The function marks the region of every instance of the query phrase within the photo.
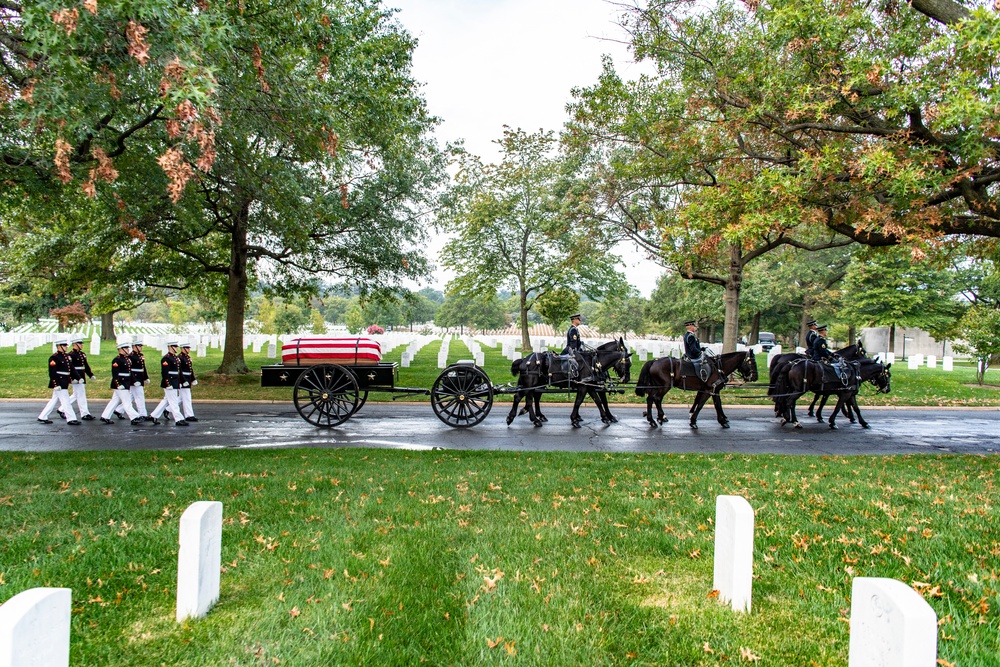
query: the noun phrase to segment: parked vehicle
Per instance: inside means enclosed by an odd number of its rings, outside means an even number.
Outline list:
[[[769,352],[776,344],[776,339],[774,334],[769,332],[760,332],[758,336],[758,341],[761,346],[763,352]]]

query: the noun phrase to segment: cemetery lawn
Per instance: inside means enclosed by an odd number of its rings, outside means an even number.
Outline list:
[[[842,667],[847,661],[851,581],[854,576],[894,577],[912,586],[926,598],[939,618],[939,666],[993,667],[1000,652],[998,461],[996,457],[798,457],[326,450],[0,454],[0,602],[32,586],[73,588],[72,665],[108,665],[613,665]],[[186,506],[199,499],[224,502],[221,601],[206,618],[179,625],[174,622],[178,521]],[[752,614],[734,614],[712,595],[714,504],[717,494],[742,494],[757,511]]]
[[[944,372],[941,368],[909,370],[904,363],[892,365],[892,392],[887,395],[876,394],[873,387],[866,385],[858,396],[860,405],[965,406],[1000,406],[1000,368],[988,371],[985,387],[975,383],[975,371],[971,365],[956,363],[954,372]],[[222,360],[222,350],[209,348],[206,357],[194,357],[194,366],[200,384],[193,389],[194,400],[262,400],[291,402],[292,391],[288,388],[261,388],[260,383],[260,367],[280,360],[267,358],[266,349],[258,354],[246,349],[245,358],[252,372],[241,376],[224,376],[213,373]],[[17,356],[14,348],[0,348],[0,398],[24,398],[47,399],[52,395],[48,389],[47,360],[51,353],[49,344]],[[409,368],[399,368],[397,387],[430,388],[441,371],[436,364],[441,341],[433,341],[420,350]],[[110,364],[115,355],[112,342],[104,342],[101,356],[88,356],[97,380],[88,382],[88,398],[100,401],[110,399]],[[495,386],[516,380],[510,373],[511,362],[503,357],[499,348],[484,348],[485,369]],[[727,404],[768,404],[765,387],[727,388],[722,399]],[[152,381],[146,388],[147,401],[154,405],[163,397],[159,385],[159,351],[149,347],[146,355]],[[455,338],[449,346],[449,363],[473,358],[464,344]],[[611,395],[611,402],[645,404],[645,399],[634,396],[634,389],[626,388],[624,392]],[[664,401],[673,404],[692,402],[694,393],[672,390]],[[768,383],[766,355],[758,355],[759,383]],[[562,393],[546,395],[543,400],[550,402],[571,402],[576,397]],[[385,355],[383,361],[399,363],[405,347],[401,346]],[[636,382],[643,363],[633,354],[632,382]],[[385,393],[372,393],[370,401],[389,401],[391,396]],[[510,396],[499,396],[494,400],[509,404]],[[413,395],[408,400],[430,400],[425,396]]]

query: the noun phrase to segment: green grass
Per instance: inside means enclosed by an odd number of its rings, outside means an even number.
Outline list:
[[[970,406],[1000,406],[1000,370],[993,370],[987,373],[987,386],[976,386],[974,369],[968,364],[957,364],[952,372],[935,369],[908,370],[904,364],[894,364],[892,370],[892,392],[888,395],[876,395],[870,385],[863,388],[859,401],[863,405]],[[194,357],[194,362],[199,384],[194,390],[194,399],[231,400],[264,400],[291,401],[291,391],[286,388],[261,388],[259,372],[261,366],[276,363],[278,359],[268,359],[265,352],[255,353],[248,349],[244,355],[252,373],[242,376],[221,376],[214,373],[222,358],[221,350],[209,348],[207,358]],[[46,345],[19,357],[13,348],[0,348],[0,398],[49,398],[46,364],[51,349]],[[410,368],[400,368],[397,387],[430,388],[441,371],[436,364],[441,341],[434,341],[420,350]],[[88,385],[88,398],[109,399],[112,392],[109,387],[110,363],[114,356],[113,343],[104,342],[101,356],[89,358],[98,380]],[[499,348],[484,348],[485,370],[495,385],[501,385],[513,381],[508,360],[502,356]],[[736,389],[728,388],[724,398],[727,404],[767,404],[761,388]],[[466,345],[457,339],[450,342],[449,362],[473,358]],[[158,401],[162,396],[157,373],[147,390],[147,401]],[[629,389],[612,397],[615,402],[645,403]],[[667,395],[667,403],[688,403],[694,396],[675,390]],[[406,346],[402,346],[385,355],[384,362],[399,362]],[[759,355],[760,382],[767,383],[766,355]],[[146,357],[155,372],[161,353],[150,348]],[[632,382],[636,380],[643,364],[633,355]],[[545,401],[573,400],[566,393],[546,395]],[[390,400],[390,395],[373,393],[370,400]],[[426,396],[414,395],[411,400],[429,400]],[[499,401],[507,401],[510,397],[498,397]]]
[[[816,457],[402,452],[361,450],[255,451],[0,454],[0,601],[35,585],[73,588],[72,657],[73,665],[474,665],[738,665],[744,648],[767,666],[843,666],[847,657],[851,581],[854,576],[891,576],[919,588],[940,618],[939,657],[959,667],[995,667],[1000,650],[1000,607],[996,565],[1000,550],[996,457]],[[225,503],[221,602],[205,619],[178,625],[174,618],[178,520],[187,504],[211,498]],[[718,494],[743,494],[757,511],[753,613],[736,615],[711,598],[714,500]]]

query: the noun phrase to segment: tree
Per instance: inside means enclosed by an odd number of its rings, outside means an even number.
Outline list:
[[[79,325],[90,323],[90,317],[86,312],[83,305],[78,301],[65,307],[52,309],[49,314],[57,318],[59,332],[64,332],[67,328]]]
[[[326,333],[326,323],[321,312],[317,309],[313,309],[310,311],[311,333],[321,335]]]
[[[668,272],[659,277],[656,286],[651,295],[647,309],[647,315],[652,321],[660,323],[668,330],[680,333],[684,331],[683,324],[686,320],[696,319],[705,330],[708,341],[712,339],[714,326],[724,320],[724,312],[719,286],[710,283],[687,280],[676,274]]]
[[[499,164],[484,165],[477,157],[461,152],[458,157],[459,170],[445,198],[441,221],[445,229],[455,235],[442,252],[442,263],[458,274],[448,286],[449,291],[471,297],[493,292],[503,287],[511,288],[517,296],[523,348],[529,351],[528,314],[537,298],[558,287],[574,287],[592,297],[603,294],[622,280],[607,254],[610,247],[603,239],[572,226],[560,210],[562,197],[569,182],[566,176],[573,165],[554,156],[555,142],[551,132],[530,133],[505,127],[504,136],[497,142],[503,151]]]
[[[888,326],[890,330],[889,350],[895,349],[895,330],[897,326],[923,328],[939,338],[944,337],[962,315],[963,306],[956,296],[960,290],[953,273],[937,266],[929,259],[915,262],[904,248],[874,248],[858,253],[848,269],[843,288],[845,296],[842,316],[858,326]]]
[[[506,325],[506,315],[495,292],[485,296],[469,297],[459,293],[448,293],[444,302],[437,310],[434,321],[437,326],[446,328],[459,327],[464,331],[464,327],[470,327],[482,329],[497,329]]]
[[[647,328],[646,312],[648,304],[647,300],[641,298],[636,290],[632,289],[622,294],[616,294],[608,295],[601,303],[595,315],[592,325],[599,331],[606,334],[619,333],[626,336],[630,331],[640,335],[646,332]]]
[[[1000,309],[979,305],[968,309],[959,324],[960,335],[964,342],[955,343],[954,347],[957,351],[971,354],[977,362],[977,381],[980,385],[984,384],[986,371],[990,364],[991,359],[1000,354]]]
[[[550,324],[553,328],[558,329],[568,321],[570,316],[578,311],[580,303],[580,295],[573,290],[563,287],[558,287],[538,297],[535,302],[535,308],[544,322]]]

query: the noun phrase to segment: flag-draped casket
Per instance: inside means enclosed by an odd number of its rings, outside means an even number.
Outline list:
[[[282,364],[286,366],[304,366],[328,363],[346,365],[377,365],[381,360],[382,356],[380,343],[372,338],[360,337],[356,338],[302,338],[291,341],[282,345]]]

